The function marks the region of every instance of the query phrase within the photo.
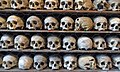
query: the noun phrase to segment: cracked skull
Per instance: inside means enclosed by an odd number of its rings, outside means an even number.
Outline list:
[[[10,3],[11,0],[0,0],[0,9],[2,9],[11,8]]]
[[[29,45],[29,40],[26,36],[22,35],[19,35],[15,37],[14,42],[14,46],[17,50],[21,50],[27,48]]]
[[[61,42],[60,38],[59,38],[56,36],[49,36],[47,39],[47,47],[51,49],[49,50],[56,50],[60,48],[61,46]]]
[[[13,37],[9,35],[5,34],[1,37],[0,42],[0,44],[2,48],[7,49],[13,46]]]
[[[17,58],[15,56],[11,55],[7,55],[3,57],[3,61],[2,65],[4,68],[5,69],[10,69],[16,66],[17,66]]]
[[[47,58],[45,56],[41,55],[35,55],[34,58],[34,68],[38,70],[41,70],[46,68],[47,66]]]
[[[26,28],[30,29],[34,29],[34,30],[38,29],[42,29],[43,24],[42,23],[41,19],[39,17],[35,16],[31,16],[27,19],[26,24]]]
[[[44,4],[44,0],[30,0],[29,3],[29,8],[33,10],[42,9],[43,9]]]
[[[48,30],[54,30],[59,28],[59,24],[58,20],[53,17],[47,17],[46,19],[45,17],[44,24],[44,28]]]
[[[120,29],[120,18],[116,17],[112,18],[109,20],[110,25],[109,26],[109,30],[115,31],[119,31]]]
[[[76,39],[74,37],[70,36],[67,36],[63,38],[63,48],[67,50],[72,50],[76,48]]]
[[[39,35],[35,35],[31,37],[31,41],[30,46],[34,48],[32,49],[38,49],[45,48],[45,41],[43,37]]]
[[[7,24],[5,19],[2,17],[0,17],[0,29],[6,29],[7,28]]]
[[[24,28],[24,24],[23,20],[19,17],[14,15],[12,15],[8,17],[7,20],[7,28],[10,29],[14,30],[17,29],[23,29]]]
[[[120,55],[114,55],[112,56],[113,64],[114,66],[120,70]]]
[[[110,5],[110,8],[109,9],[113,11],[120,11],[120,0],[110,0],[108,1]]]
[[[80,37],[77,42],[78,48],[78,49],[83,50],[91,50],[93,45],[93,44],[92,40],[88,37]]]

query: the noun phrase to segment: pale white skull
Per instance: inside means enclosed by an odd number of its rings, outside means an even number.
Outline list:
[[[101,37],[98,36],[93,38],[94,44],[94,48],[98,50],[103,50],[107,49],[107,45],[105,39]]]
[[[0,29],[6,29],[7,28],[7,24],[5,19],[2,17],[0,17]]]
[[[73,0],[60,0],[60,4],[59,8],[64,10],[68,10],[73,9]]]
[[[104,11],[109,9],[110,6],[108,2],[106,1],[108,0],[94,0],[93,3],[94,6],[96,10],[100,11]]]
[[[109,20],[110,25],[109,26],[109,30],[115,31],[119,31],[120,29],[120,18],[116,17],[112,18]]]
[[[94,29],[98,30],[99,31],[104,31],[108,29],[108,22],[106,18],[102,16],[99,16],[95,18],[94,21],[95,25]]]
[[[33,10],[42,9],[43,9],[44,4],[44,0],[30,0],[29,3],[29,8]]]
[[[11,0],[11,7],[14,9],[23,9],[28,8],[28,3],[29,5],[28,0]]]
[[[91,30],[93,28],[94,24],[91,18],[87,17],[80,17],[76,19],[75,22],[75,29],[74,30],[76,31],[83,30],[87,31],[85,30]]]
[[[77,58],[73,55],[66,55],[63,57],[64,61],[64,67],[69,70],[75,70],[73,69],[77,68]]]
[[[19,35],[15,37],[14,42],[14,46],[17,50],[21,50],[27,48],[29,45],[29,40],[26,36],[22,35]]]
[[[93,46],[93,44],[92,40],[88,37],[80,37],[77,42],[78,48],[78,49],[83,50],[91,50]]]
[[[22,55],[19,59],[18,66],[19,69],[27,70],[25,69],[30,69],[31,68],[33,63],[33,59],[30,57],[25,55],[23,57]]]
[[[120,0],[110,0],[108,1],[110,5],[110,8],[109,9],[113,11],[120,11]]]
[[[32,49],[38,49],[45,48],[45,41],[43,37],[39,35],[35,35],[31,37],[31,39],[30,46],[34,48]]]
[[[7,55],[3,57],[3,61],[2,65],[4,68],[5,69],[10,69],[16,66],[17,66],[17,58],[15,56],[11,55]]]
[[[111,36],[107,38],[108,46],[109,47],[113,50],[119,50],[120,48],[120,38],[116,36]]]
[[[50,10],[58,9],[59,3],[59,1],[57,0],[45,0],[45,3],[44,8]]]
[[[60,38],[59,38],[56,36],[49,36],[47,39],[47,47],[51,49],[49,50],[56,50],[60,48],[61,46],[61,42]]]
[[[39,17],[35,16],[31,16],[27,19],[26,24],[26,28],[30,29],[34,29],[34,30],[38,29],[42,29],[43,24],[42,23],[41,19]]]
[[[67,50],[71,50],[76,49],[76,39],[74,37],[70,36],[67,36],[63,38],[63,48]]]
[[[93,7],[92,1],[90,0],[75,0],[74,6],[75,4],[75,10],[91,10]]]
[[[112,67],[112,62],[110,57],[106,55],[98,55],[97,57],[96,55],[97,62],[97,66],[103,70],[110,70]]]
[[[59,55],[52,55],[50,56],[49,57],[49,67],[54,70],[58,70],[59,69],[62,67],[62,61]]]
[[[119,69],[120,71],[120,55],[114,55],[112,56],[113,64],[113,65]]]
[[[84,55],[86,56],[80,56],[78,60],[78,65],[81,69],[86,70],[95,70],[96,68],[96,61],[94,57],[92,56]]]
[[[58,20],[53,17],[49,16],[51,17],[46,17],[44,21],[44,28],[48,30],[54,30],[59,28],[59,24]]]
[[[24,24],[23,20],[19,17],[14,15],[12,15],[8,17],[7,20],[7,28],[10,29],[23,29],[24,28]]]
[[[0,0],[0,9],[4,9],[12,7],[10,5],[10,1],[12,0]]]
[[[47,66],[47,58],[45,56],[41,55],[35,55],[34,58],[34,68],[38,70],[41,70],[46,68]]]
[[[9,35],[5,34],[1,37],[0,42],[0,44],[2,48],[7,49],[13,46],[13,37]]]
[[[74,21],[71,17],[67,16],[66,16],[62,18],[60,24],[60,28],[63,30],[72,30],[74,26]]]

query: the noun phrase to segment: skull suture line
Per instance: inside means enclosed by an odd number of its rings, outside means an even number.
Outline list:
[[[120,0],[110,0],[108,1],[110,5],[110,8],[109,9],[113,11],[120,11]]]
[[[2,9],[11,8],[10,3],[11,0],[0,0],[0,9]]]
[[[0,17],[0,29],[6,29],[7,28],[7,24],[5,19],[2,17]]]

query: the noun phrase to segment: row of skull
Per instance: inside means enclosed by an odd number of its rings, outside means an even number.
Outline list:
[[[60,24],[59,21],[57,19],[51,16],[45,18],[44,21],[44,25],[43,24],[42,25],[42,21],[39,17],[35,16],[30,16],[26,21],[26,28],[29,29],[33,29],[31,30],[38,29],[43,29],[43,26],[44,26],[44,27],[44,29],[49,30],[56,30],[61,29],[66,31],[71,30],[79,31],[82,30],[89,31],[87,30],[92,30],[94,26],[95,31],[96,30],[101,31],[109,30],[108,29],[112,31],[119,31],[120,29],[120,18],[118,17],[114,17],[109,19],[109,23],[107,19],[107,18],[103,16],[99,16],[93,19],[93,22],[92,19],[89,17],[79,17],[75,19],[77,20],[75,20],[68,16],[63,17],[60,21]],[[19,17],[15,15],[12,15],[8,17],[7,20],[7,21],[2,17],[0,17],[0,29],[6,29],[6,28],[14,30],[15,29],[24,29],[25,25],[24,26],[24,21]]]
[[[92,4],[92,1],[90,0],[74,0],[76,1],[72,0],[60,0],[60,3],[59,0],[45,0],[45,3],[44,0],[29,0],[29,3],[28,0],[1,0],[0,3],[0,8],[2,9],[9,8],[18,9],[22,9],[29,8],[33,10],[38,9],[42,9],[44,8],[50,10],[58,9],[59,8],[65,10],[69,10],[75,8],[75,10],[86,10],[97,9],[99,11],[109,10],[118,11],[120,10],[120,0],[108,0],[110,1],[104,0],[94,0]]]
[[[29,40],[27,36],[23,35],[18,35],[14,38],[10,35],[5,34],[1,37],[0,41],[0,45],[3,49],[7,49],[13,47],[14,44],[14,48],[18,49],[16,50],[20,50],[27,49],[29,47],[29,43],[31,47],[36,50],[37,48],[37,50],[41,49],[45,49],[45,47],[49,48],[51,50],[58,50],[62,48],[66,50],[72,50],[76,49],[77,46],[79,50],[90,50],[95,49],[100,50],[104,50],[108,49],[109,51],[109,49],[114,50],[119,50],[120,48],[120,38],[116,36],[113,36],[107,37],[106,42],[105,39],[103,37],[97,36],[93,38],[93,40],[90,38],[86,36],[79,37],[77,41],[76,38],[72,36],[65,36],[62,41],[58,36],[53,35],[49,36],[45,41],[45,37],[44,39],[41,35],[33,35],[30,40]],[[47,44],[46,42],[47,40]],[[108,43],[108,47],[107,45]]]
[[[17,67],[17,65],[19,69],[24,69],[22,70],[30,69],[32,66],[32,64],[34,68],[38,70],[40,70],[44,69],[48,66],[50,69],[57,70],[62,68],[62,65],[65,69],[69,70],[73,70],[77,68],[78,66],[80,69],[87,70],[96,70],[97,68],[97,67],[103,70],[109,70],[113,68],[114,65],[117,69],[119,69],[120,71],[120,55],[115,55],[110,57],[110,56],[102,54],[101,55],[97,55],[96,58],[90,55],[82,55],[77,58],[77,56],[71,54],[67,54],[63,56],[63,58],[59,55],[52,55],[47,58],[46,56],[39,54],[40,55],[35,55],[33,59],[31,59],[33,58],[27,55],[24,55],[19,58],[19,61],[18,58],[16,56],[12,55],[7,55],[0,59],[0,64],[2,64],[3,68],[6,69],[10,69],[14,67]]]

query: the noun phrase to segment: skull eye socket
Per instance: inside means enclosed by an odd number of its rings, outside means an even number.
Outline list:
[[[0,25],[2,25],[2,22],[0,22]]]
[[[115,25],[116,24],[112,24],[111,27],[114,27]]]
[[[98,43],[100,42],[96,42],[96,45],[100,44]]]
[[[111,62],[108,62],[109,65]]]
[[[50,23],[46,23],[46,26],[50,25],[48,24]]]
[[[36,3],[34,4],[38,6],[40,4],[38,2],[34,2]]]
[[[35,44],[35,41],[32,41],[32,44]]]
[[[24,46],[24,43],[21,43],[21,46]]]
[[[34,24],[37,24],[37,21],[33,21]]]
[[[57,61],[55,62],[58,64],[61,62]]]
[[[75,45],[73,44],[75,43],[71,42],[71,46]]]
[[[42,42],[40,41],[37,42],[40,44],[42,44]]]
[[[55,5],[55,2],[52,2],[52,5]]]
[[[62,0],[61,5],[65,5],[65,2],[63,1]]]
[[[79,0],[79,5],[82,5],[84,3],[80,1]]]
[[[38,63],[36,62],[33,64],[38,65]]]
[[[17,1],[19,2],[17,3],[22,4],[22,1],[20,0]]]
[[[46,5],[49,5],[49,2],[46,2]]]
[[[102,44],[105,44],[105,42],[102,42]]]
[[[115,3],[113,3],[112,2],[111,7],[114,7],[115,5]]]
[[[111,42],[112,46],[115,42],[113,41]]]
[[[54,26],[55,26],[55,23],[50,23]]]
[[[50,41],[49,44],[52,45],[52,41]]]
[[[97,26],[100,26],[101,24],[102,23],[97,23]]]
[[[52,62],[51,60],[51,64],[54,64],[53,60]]]
[[[12,22],[15,24],[17,24],[17,22],[15,21]]]
[[[75,61],[72,61],[72,64],[75,64]]]
[[[120,3],[118,3],[118,6],[120,6]]]
[[[10,61],[7,62],[10,64],[12,64],[12,62]]]
[[[15,46],[18,46],[18,43],[15,43]]]
[[[62,25],[65,25],[65,22],[62,22]]]
[[[68,44],[68,42],[66,42],[65,45],[66,47]]]
[[[105,27],[107,24],[106,22],[103,23]]]
[[[69,64],[69,61],[66,61],[66,64]]]
[[[12,22],[8,21],[6,22],[9,24]]]
[[[68,1],[68,5],[71,5],[73,3],[69,2]]]
[[[27,21],[27,24],[30,25],[30,21]]]
[[[117,62],[118,66],[120,63],[120,62]]]
[[[5,60],[4,62],[3,60],[3,64],[6,64]]]
[[[6,41],[7,44],[10,44],[10,41]]]
[[[71,23],[68,23],[68,26],[71,26]]]
[[[42,65],[44,65],[44,62],[39,63]]]
[[[101,65],[105,65],[105,62],[101,62]]]
[[[60,43],[57,41],[55,41],[55,44],[58,45]]]
[[[5,43],[2,41],[0,41],[0,43]]]
[[[30,5],[32,5],[32,2],[29,2]]]
[[[3,4],[7,5],[7,2],[5,1],[3,1]]]

